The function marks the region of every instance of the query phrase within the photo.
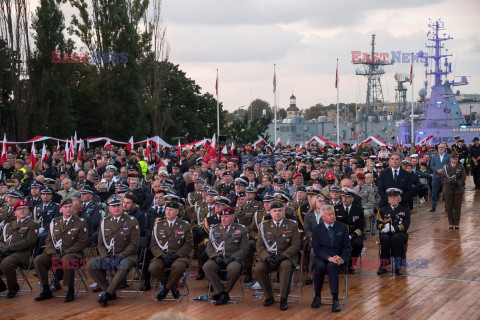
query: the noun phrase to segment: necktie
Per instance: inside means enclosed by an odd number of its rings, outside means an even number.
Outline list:
[[[346,206],[345,210],[347,217],[349,214],[349,208],[347,207]]]
[[[397,183],[398,175],[397,171],[399,170],[395,169],[394,172],[394,182]]]
[[[64,227],[66,227],[68,222],[68,220],[64,220]]]
[[[328,233],[332,247],[333,247],[333,228],[334,227],[330,226],[328,228]]]

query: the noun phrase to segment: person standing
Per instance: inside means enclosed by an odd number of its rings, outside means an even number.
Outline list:
[[[472,140],[474,144],[470,147],[469,153],[472,160],[472,171],[473,180],[475,185],[475,189],[480,189],[480,142],[478,137],[476,137]]]
[[[464,166],[459,163],[459,155],[454,151],[451,155],[450,161],[451,163],[444,166],[442,170],[441,176],[444,183],[443,193],[445,197],[446,207],[449,223],[449,229],[459,229],[459,226],[461,214],[461,204],[464,191],[464,185],[466,178],[466,174]]]
[[[446,153],[446,146],[442,143],[438,145],[438,153],[433,156],[431,162],[430,167],[433,173],[432,188],[432,206],[430,212],[436,212],[437,203],[439,199],[439,194],[443,186],[443,182],[441,176],[442,171],[444,166],[450,162],[450,155]]]

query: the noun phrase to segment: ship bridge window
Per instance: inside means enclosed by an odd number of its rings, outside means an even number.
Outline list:
[[[285,132],[285,127],[281,126],[283,127],[280,127],[280,132]]]
[[[290,126],[286,126],[285,129],[286,132],[290,132]]]
[[[292,133],[296,132],[296,128],[297,127],[293,126],[292,125],[291,130]]]

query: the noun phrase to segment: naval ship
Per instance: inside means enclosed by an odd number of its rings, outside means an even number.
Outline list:
[[[452,66],[448,59],[452,55],[445,52],[444,42],[454,38],[439,33],[445,30],[444,24],[440,19],[429,23],[427,50],[416,53],[416,58],[424,62],[425,76],[425,81],[414,104],[414,111],[413,116],[414,122],[415,144],[433,135],[429,143],[436,144],[442,142],[453,143],[453,136],[461,136],[468,145],[475,136],[480,136],[480,126],[467,123],[457,100],[460,95],[459,91],[453,91],[454,87],[468,85],[467,77],[463,76],[457,81],[448,79],[448,75],[452,73]],[[411,145],[411,102],[407,102],[404,84],[411,81],[409,74],[394,74],[397,82],[394,112],[383,101],[380,78],[385,72],[383,67],[394,64],[394,61],[386,61],[378,58],[378,54],[375,50],[375,35],[372,35],[371,52],[367,59],[352,62],[363,67],[356,70],[356,74],[367,78],[368,83],[367,88],[366,103],[353,114],[343,105],[340,110],[340,143],[346,142],[352,144],[359,143],[371,136],[375,136],[387,144]],[[322,116],[312,120],[306,120],[304,110],[300,110],[296,105],[296,98],[293,94],[290,98],[290,105],[287,109],[287,118],[277,121],[277,137],[283,145],[290,144],[304,144],[315,136],[320,136],[324,139],[333,143],[337,142],[336,114],[328,116]],[[274,123],[271,123],[267,131],[272,142],[275,136]],[[433,82],[430,88],[429,82]]]

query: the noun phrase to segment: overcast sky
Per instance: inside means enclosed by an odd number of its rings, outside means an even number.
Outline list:
[[[222,0],[164,0],[162,14],[170,47],[170,61],[176,64],[201,86],[203,92],[215,93],[216,68],[220,72],[220,98],[227,110],[232,111],[251,102],[252,98],[264,99],[272,105],[274,100],[272,89],[273,65],[277,64],[277,103],[279,107],[288,107],[290,94],[294,93],[297,98],[297,106],[302,109],[318,103],[328,104],[336,102],[335,75],[336,59],[339,58],[340,102],[365,103],[366,79],[355,74],[351,51],[370,52],[371,34],[376,33],[377,52],[401,51],[408,53],[424,50],[429,19],[443,18],[446,28],[446,32],[455,38],[445,44],[453,56],[451,60],[455,75],[467,75],[471,85],[459,88],[462,93],[480,93],[480,1],[476,0],[410,0],[396,1],[374,0],[361,1],[355,0],[326,1],[304,0],[244,0],[240,1]],[[386,73],[382,80],[385,101],[395,101],[395,82],[393,77],[396,72],[410,73],[410,64],[399,63],[385,68]],[[413,69],[417,77],[414,82],[415,98],[423,82],[423,64],[416,64]],[[70,22],[71,10],[65,9],[67,27]]]

